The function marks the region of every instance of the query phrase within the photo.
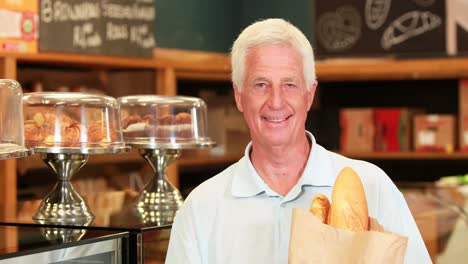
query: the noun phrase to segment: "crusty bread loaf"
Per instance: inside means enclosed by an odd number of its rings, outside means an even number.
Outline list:
[[[330,203],[327,197],[323,194],[318,194],[314,196],[310,209],[308,210],[319,219],[322,223],[327,224],[328,224],[328,220],[330,205]]]
[[[367,202],[362,182],[354,170],[346,166],[339,174],[336,179],[332,193],[332,200],[330,212],[329,224],[332,226],[353,231],[367,231],[369,228],[369,219]]]

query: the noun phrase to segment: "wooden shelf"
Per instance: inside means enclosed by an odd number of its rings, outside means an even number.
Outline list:
[[[14,53],[0,52],[0,57],[11,58],[16,59],[17,62],[40,64],[56,65],[72,67],[79,67],[77,66],[85,67],[100,68],[131,69],[135,68],[142,69],[156,69],[158,66],[153,59],[133,58],[110,56],[63,53],[54,53],[48,52],[32,54],[24,53]]]
[[[84,66],[96,68],[120,68],[159,69],[170,68],[174,69],[177,77],[182,79],[209,80],[222,80],[229,81],[231,71],[229,54],[195,51],[186,51],[174,49],[155,48],[154,57],[149,59],[64,53],[54,53],[50,52],[33,54],[0,52],[0,57],[14,58],[19,62],[29,63],[66,65],[71,67]],[[341,81],[386,80],[431,79],[451,79],[468,78],[468,58],[458,57],[452,58],[410,59],[371,59],[365,58],[320,60],[316,62],[317,77],[319,81]]]
[[[160,66],[168,66],[172,67],[178,71],[197,72],[201,74],[210,73],[226,73],[230,74],[231,70],[231,66],[229,54],[225,53],[208,52],[200,51],[195,51],[161,48],[155,48],[153,54],[154,59]]]
[[[156,48],[153,53],[155,62],[159,65],[173,68],[177,79],[180,80],[190,80],[213,81],[231,81],[231,66],[229,54],[223,53],[196,51],[191,51],[174,49],[160,48]]]
[[[400,80],[433,79],[453,79],[468,78],[468,58],[435,58],[433,59],[334,59],[317,61],[316,65],[317,77],[318,81],[357,81],[380,80]]]
[[[371,159],[376,160],[468,160],[468,152],[439,153],[434,153],[412,152],[336,152],[349,158],[369,160]]]

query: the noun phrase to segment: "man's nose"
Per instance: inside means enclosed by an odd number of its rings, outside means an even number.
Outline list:
[[[268,103],[271,108],[281,108],[284,103],[284,94],[280,86],[274,86],[273,89],[270,90],[269,98],[268,99]]]

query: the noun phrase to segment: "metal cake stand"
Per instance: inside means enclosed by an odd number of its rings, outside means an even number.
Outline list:
[[[52,190],[43,200],[33,218],[37,222],[43,224],[52,224],[86,226],[90,224],[94,217],[86,202],[73,187],[70,182],[71,178],[87,163],[89,154],[122,153],[129,152],[130,147],[119,147],[106,148],[102,147],[96,148],[85,148],[35,147],[35,152],[40,153],[43,160],[55,173],[58,179]]]
[[[171,184],[167,177],[166,171],[168,166],[181,156],[181,150],[185,149],[206,148],[214,146],[216,142],[209,141],[175,143],[159,142],[144,143],[126,142],[126,144],[139,149],[142,156],[152,167],[154,172],[153,176],[140,194],[136,204],[137,212],[143,223],[149,223],[159,225],[163,225],[172,224],[177,211],[183,203],[183,197],[177,188]]]

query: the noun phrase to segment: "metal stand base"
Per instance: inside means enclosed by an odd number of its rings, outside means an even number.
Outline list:
[[[183,199],[180,193],[168,180],[165,173],[168,166],[175,160],[180,157],[181,151],[172,149],[142,149],[141,154],[152,167],[154,171],[154,175],[140,195],[137,204],[137,209],[141,218],[144,223],[149,223],[161,225],[168,224],[172,224],[176,212],[183,203]]]
[[[88,154],[62,154],[42,153],[41,156],[44,161],[57,175],[58,181],[52,190],[42,202],[37,212],[32,218],[41,224],[49,223],[77,225],[89,225],[94,217],[89,208],[86,202],[75,190],[70,183],[70,180],[75,173],[85,165],[88,159]]]

